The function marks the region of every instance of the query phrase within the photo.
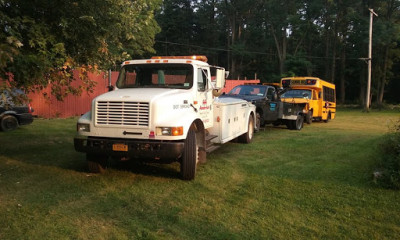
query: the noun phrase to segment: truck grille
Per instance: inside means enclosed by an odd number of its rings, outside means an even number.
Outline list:
[[[105,101],[98,101],[96,104],[96,125],[109,125],[136,126],[140,126],[145,127],[149,125],[149,103],[141,102]]]

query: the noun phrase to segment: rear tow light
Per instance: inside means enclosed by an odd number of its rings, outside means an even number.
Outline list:
[[[30,104],[28,104],[28,111],[29,113],[33,113],[34,111],[34,110]]]

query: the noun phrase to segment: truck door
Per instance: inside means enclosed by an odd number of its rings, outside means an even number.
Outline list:
[[[274,87],[269,87],[267,90],[266,98],[267,96],[266,103],[267,101],[266,106],[264,117],[265,115],[265,120],[268,122],[275,121],[278,119],[279,109],[279,108],[277,100],[277,95],[276,91]]]
[[[198,109],[199,115],[204,124],[204,125],[206,129],[212,127],[213,123],[212,118],[213,120],[213,111],[212,109],[213,99],[211,83],[211,76],[208,68],[199,68],[198,67],[197,72],[195,79],[195,83],[197,87],[197,93]]]

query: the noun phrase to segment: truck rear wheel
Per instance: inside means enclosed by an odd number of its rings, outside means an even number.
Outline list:
[[[106,156],[91,154],[87,153],[86,156],[88,167],[89,172],[94,173],[104,173],[107,167],[107,161],[108,157]]]
[[[15,130],[18,126],[18,121],[15,116],[9,115],[7,115],[2,118],[1,118],[0,122],[1,126],[0,125],[1,130],[6,132],[8,131]]]
[[[323,121],[326,123],[328,123],[331,119],[331,113],[329,112],[326,120]]]
[[[260,131],[261,125],[261,117],[259,112],[257,112],[256,115],[256,124],[255,129],[256,131]]]
[[[312,111],[308,111],[308,112],[305,118],[307,124],[311,124],[312,122],[313,116],[313,112]]]
[[[239,136],[239,140],[241,143],[245,143],[247,144],[251,142],[253,138],[254,134],[254,122],[253,117],[254,116],[250,115],[248,123],[248,128],[247,132]]]
[[[198,147],[195,130],[192,128],[190,128],[187,137],[185,141],[183,154],[180,165],[180,173],[183,180],[193,180],[195,177],[199,153],[198,152]]]

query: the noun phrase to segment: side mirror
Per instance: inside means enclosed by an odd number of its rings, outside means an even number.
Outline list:
[[[228,78],[230,72],[229,71],[225,71],[225,79]]]
[[[110,85],[108,87],[107,85],[108,91],[113,91],[114,90],[114,86]]]
[[[215,87],[216,89],[220,89],[224,88],[225,84],[225,69],[221,68],[216,70],[216,82]]]

